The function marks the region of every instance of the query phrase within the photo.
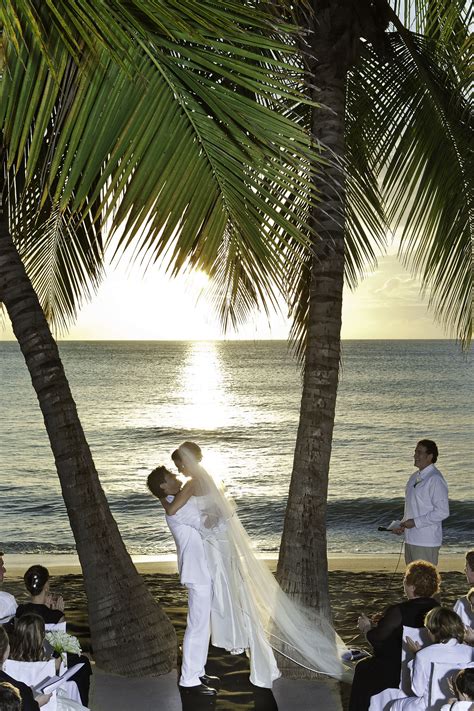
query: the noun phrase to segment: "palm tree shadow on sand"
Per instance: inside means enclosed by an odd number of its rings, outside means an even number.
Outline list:
[[[207,674],[220,677],[221,683],[217,696],[213,697],[199,697],[199,695],[181,695],[182,711],[209,711],[213,709],[217,711],[279,711],[271,690],[253,686],[249,680],[249,662],[245,654],[239,655],[231,655],[222,649],[211,646],[209,648],[209,654],[206,669]]]

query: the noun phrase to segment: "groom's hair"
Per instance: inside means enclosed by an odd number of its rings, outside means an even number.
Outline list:
[[[147,486],[150,491],[155,497],[160,498],[164,498],[166,495],[162,489],[160,488],[161,484],[165,483],[165,479],[166,475],[174,476],[174,474],[168,470],[165,466],[159,466],[153,470],[148,476],[147,481]]]
[[[180,447],[186,448],[195,458],[199,463],[201,461],[203,457],[201,449],[197,443],[190,441],[185,441]]]
[[[182,462],[182,459],[180,453],[178,449],[177,449],[172,452],[171,457],[174,463],[178,466],[179,465],[177,464]]]

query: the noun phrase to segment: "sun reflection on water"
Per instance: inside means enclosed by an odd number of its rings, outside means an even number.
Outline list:
[[[181,389],[178,393],[178,399],[181,403],[179,410],[180,424],[183,429],[213,430],[230,424],[232,418],[231,395],[226,386],[221,359],[215,342],[194,342],[190,344],[186,361],[183,368],[181,380]]]

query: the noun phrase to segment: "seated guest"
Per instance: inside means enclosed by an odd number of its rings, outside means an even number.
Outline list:
[[[455,698],[451,699],[447,704],[443,705],[440,711],[473,711],[474,707],[474,668],[461,669],[454,677],[452,681],[452,686]]]
[[[41,616],[33,613],[27,613],[17,620],[11,646],[9,658],[15,661],[24,662],[46,661],[50,658],[44,647],[45,635],[45,624]],[[72,699],[67,697],[67,690],[69,685],[74,684],[69,688],[77,692],[76,687],[72,679],[63,683],[61,687],[57,690],[57,705],[58,711],[88,711],[85,706]],[[59,657],[55,659],[56,668],[56,672],[59,672],[62,659]]]
[[[31,602],[19,605],[16,611],[16,617],[20,617],[26,613],[32,613],[40,615],[46,624],[54,624],[64,621],[64,602],[62,597],[53,598],[49,590],[49,571],[44,566],[38,565],[33,565],[24,573],[24,581],[27,589],[31,596]]]
[[[425,625],[434,643],[420,650],[419,645],[414,659],[412,671],[412,689],[415,696],[396,700],[391,707],[391,711],[417,711],[429,709],[429,695],[433,663],[469,664],[474,661],[474,649],[468,645],[464,643],[464,627],[460,618],[454,611],[444,607],[438,607],[428,612],[425,618]]]
[[[465,627],[474,628],[474,587],[471,587],[465,596],[457,600],[454,606],[454,610],[462,620]]]
[[[454,606],[454,610],[461,618],[465,626],[469,628],[474,628],[474,586],[474,560],[474,550],[471,550],[466,553],[466,560],[465,571],[467,582],[471,587],[466,596],[464,596],[457,600]]]
[[[401,654],[403,626],[423,627],[425,614],[440,604],[432,597],[439,592],[440,577],[434,565],[424,561],[414,561],[407,566],[403,582],[405,594],[408,600],[389,606],[375,625],[365,614],[359,617],[359,629],[366,634],[367,639],[373,647],[373,656],[360,661],[356,667],[350,696],[349,711],[367,711],[372,696],[388,688],[399,686],[401,671]]]
[[[0,685],[0,711],[22,711],[22,700],[18,688],[7,682],[2,682]]]
[[[0,590],[0,624],[8,622],[15,614],[17,608],[17,604],[14,596],[9,593]],[[4,553],[0,550],[0,587],[4,580],[6,569],[4,565]]]
[[[25,585],[31,596],[31,602],[19,605],[16,613],[17,619],[26,613],[32,613],[40,615],[46,624],[50,623],[54,624],[65,620],[64,613],[64,601],[61,595],[53,599],[49,589],[49,570],[41,565],[30,566],[24,575]],[[79,663],[85,664],[71,677],[78,687],[82,702],[86,707],[88,702],[90,683],[90,678],[92,671],[89,659],[83,655],[78,655],[67,653],[67,666],[72,666]]]
[[[39,707],[47,703],[52,695],[42,694],[34,698],[31,688],[26,684],[13,678],[1,669],[3,664],[9,656],[10,652],[9,638],[4,628],[0,624],[0,682],[6,682],[11,684],[18,689],[23,705],[23,711],[39,711]],[[0,709],[3,707],[0,704]]]

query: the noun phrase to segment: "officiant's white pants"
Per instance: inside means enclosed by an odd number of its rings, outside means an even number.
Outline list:
[[[188,687],[201,684],[200,677],[205,674],[205,664],[207,659],[210,636],[210,621],[212,590],[212,585],[198,585],[186,583],[188,590],[188,608],[187,623],[182,648],[182,661],[180,685]]]

